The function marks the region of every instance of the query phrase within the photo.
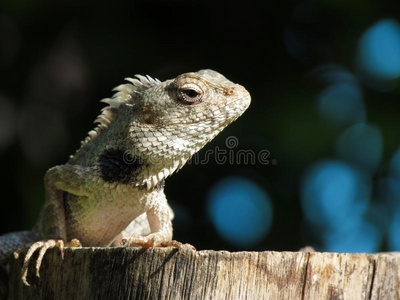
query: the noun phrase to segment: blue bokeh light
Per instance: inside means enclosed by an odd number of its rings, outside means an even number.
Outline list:
[[[363,76],[366,77],[368,83],[380,85],[386,81],[391,81],[398,78],[400,75],[400,27],[397,21],[393,19],[383,19],[372,26],[363,34],[359,42],[358,55],[357,59],[359,68]]]
[[[326,86],[317,96],[317,103],[319,112],[321,119],[336,125],[347,125],[365,121],[366,115],[361,88],[356,77],[342,66],[334,64],[326,64],[313,69],[312,74],[322,81]]]
[[[365,119],[365,110],[362,98],[362,94],[359,86],[356,84],[348,82],[338,82],[330,85],[320,92],[317,99],[318,103],[319,113],[324,120],[341,125],[349,124],[362,121]]]
[[[217,231],[222,238],[236,247],[249,248],[253,247],[260,243],[267,235],[270,229],[272,221],[272,206],[270,198],[265,190],[250,180],[240,177],[228,177],[216,184],[210,191],[208,197],[208,214]]]
[[[370,204],[370,180],[366,175],[355,168],[339,160],[329,160],[320,162],[309,168],[305,175],[302,187],[301,196],[303,212],[308,225],[321,239],[323,250],[343,252],[372,252],[377,250],[381,242],[381,233],[375,225],[365,220],[365,216]]]
[[[354,222],[350,222],[347,226],[341,226],[325,233],[324,240],[325,250],[335,252],[363,252],[372,253],[378,251],[382,239],[381,233],[375,225],[361,218],[355,217]]]
[[[366,171],[372,172],[377,169],[382,159],[383,143],[383,139],[380,130],[374,125],[363,123],[358,123],[347,129],[338,139],[336,145],[336,152],[338,157],[354,164]]]
[[[310,168],[305,177],[302,192],[302,206],[306,219],[312,223],[321,225],[332,228],[344,225],[354,220],[354,218],[364,213],[367,207],[369,198],[369,190],[368,186],[358,172],[343,162],[335,160],[321,162]]]

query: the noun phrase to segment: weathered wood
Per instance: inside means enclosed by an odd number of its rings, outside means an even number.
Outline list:
[[[40,278],[36,278],[33,273],[29,275],[30,287],[23,285],[20,278],[22,259],[11,261],[9,284],[9,299],[190,299],[330,299],[400,299],[400,253],[376,254],[354,254],[290,252],[242,252],[232,253],[224,251],[200,251],[167,249],[107,248],[70,248],[64,250],[64,260],[56,249],[50,250],[46,255],[42,265]]]

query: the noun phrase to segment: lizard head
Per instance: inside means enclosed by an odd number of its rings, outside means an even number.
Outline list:
[[[140,132],[144,129],[150,132],[157,132],[168,138],[164,144],[169,152],[179,156],[183,154],[191,156],[207,143],[228,125],[235,120],[246,110],[250,103],[250,95],[245,88],[230,81],[217,72],[210,70],[203,70],[196,72],[183,74],[172,80],[168,80],[143,91],[138,100],[133,101],[138,108],[138,118],[133,122],[132,135],[137,143],[138,139],[136,132]],[[184,153],[178,153],[181,148]]]
[[[250,95],[245,88],[228,80],[218,72],[211,70],[199,70],[201,71],[182,74],[174,79],[161,82],[153,78],[137,75],[135,79],[128,78],[129,84],[125,84],[116,88],[117,92],[113,98],[102,100],[110,105],[105,108],[97,120],[103,127],[111,130],[113,126],[120,128],[127,128],[130,151],[136,156],[140,156],[143,162],[148,165],[148,174],[143,174],[143,181],[151,177],[150,182],[146,182],[147,186],[152,186],[185,164],[188,159],[212,139],[228,125],[238,118],[248,107],[250,103]],[[124,121],[129,126],[121,126]]]
[[[245,88],[228,80],[222,75],[217,72],[210,70],[203,70],[193,73],[186,73],[179,76],[166,85],[167,96],[165,102],[169,104],[164,110],[157,112],[160,123],[173,124],[197,124],[198,130],[205,130],[210,127],[219,132],[226,126],[232,122],[237,118],[246,110],[250,103],[250,96]]]

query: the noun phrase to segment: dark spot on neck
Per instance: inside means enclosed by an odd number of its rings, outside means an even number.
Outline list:
[[[142,159],[131,155],[130,151],[124,151],[120,149],[111,149],[109,150],[105,150],[99,157],[98,161],[100,169],[102,179],[107,182],[116,182],[126,184],[134,182],[141,169],[144,164]]]

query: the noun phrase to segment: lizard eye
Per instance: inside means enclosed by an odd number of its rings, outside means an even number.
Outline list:
[[[197,85],[191,83],[189,84],[185,84],[178,89],[180,101],[185,104],[190,104],[188,105],[196,104],[202,101],[202,98],[204,94],[203,90]]]
[[[186,96],[184,97],[189,97],[190,99],[194,99],[199,96],[199,94],[196,90],[192,89],[185,89],[187,90],[182,90],[182,93]]]

